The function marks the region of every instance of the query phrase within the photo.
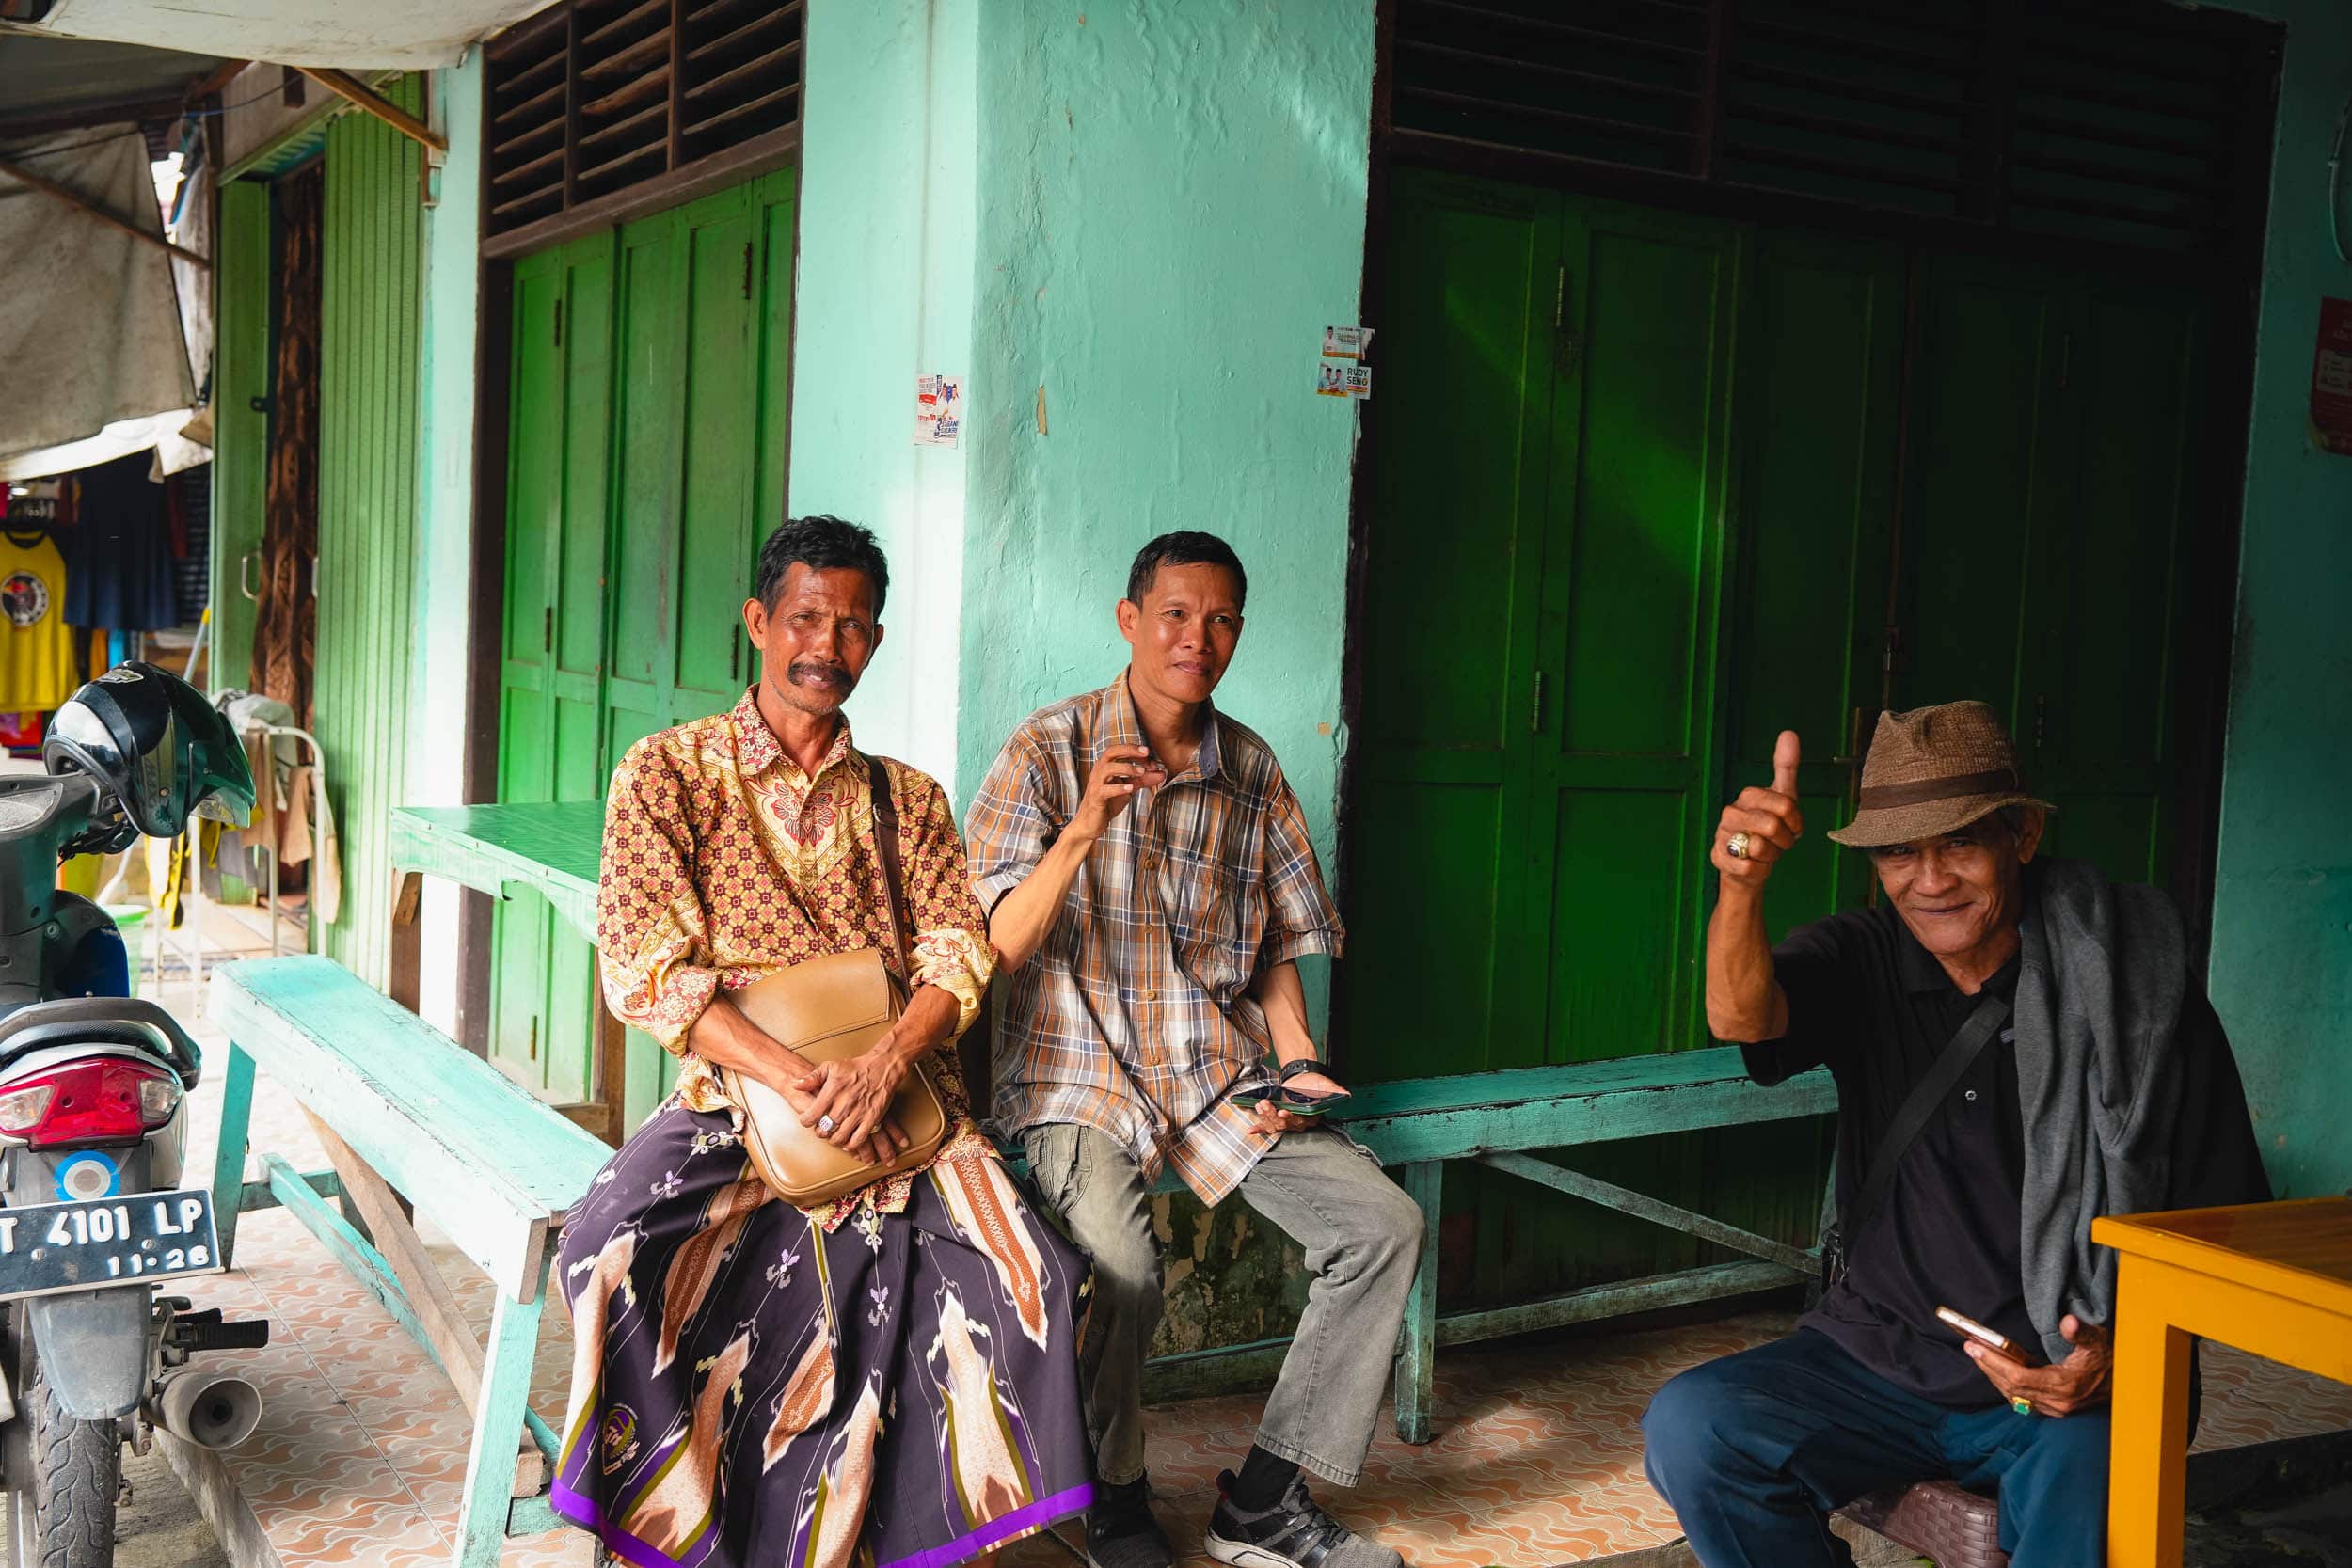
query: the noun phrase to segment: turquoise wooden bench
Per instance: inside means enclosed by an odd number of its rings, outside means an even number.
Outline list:
[[[1826,1071],[1814,1071],[1768,1089],[1747,1079],[1736,1048],[1717,1047],[1684,1053],[1393,1082],[1359,1088],[1335,1124],[1375,1152],[1422,1210],[1425,1222],[1422,1255],[1402,1333],[1395,1386],[1395,1430],[1408,1443],[1430,1440],[1434,1354],[1438,1348],[1601,1319],[1629,1312],[1744,1295],[1812,1279],[1818,1275],[1819,1253],[1769,1239],[1702,1214],[1538,1159],[1533,1151],[1836,1113],[1836,1089]],[[1436,1297],[1444,1163],[1470,1159],[1527,1180],[1706,1240],[1751,1258],[1629,1281],[1596,1286],[1507,1307],[1440,1314]],[[1146,1397],[1155,1402],[1199,1397],[1272,1382],[1291,1340],[1282,1338],[1153,1358],[1147,1369]],[[1165,1172],[1153,1191],[1182,1192],[1181,1184]]]
[[[558,1437],[526,1403],[555,1230],[611,1153],[601,1142],[332,960],[307,955],[224,964],[210,980],[207,1013],[231,1043],[213,1189],[223,1260],[232,1259],[239,1210],[280,1204],[302,1222],[446,1370],[475,1418],[453,1562],[460,1568],[493,1568],[505,1538],[559,1528],[545,1493],[554,1472]],[[256,1068],[292,1093],[310,1114],[333,1165],[332,1180],[302,1175],[278,1153],[259,1149],[260,1181],[243,1180]],[[411,1227],[403,1196],[489,1275],[499,1291],[486,1347],[472,1334]]]

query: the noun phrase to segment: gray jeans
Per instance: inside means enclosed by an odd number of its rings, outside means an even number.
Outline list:
[[[1383,1174],[1371,1157],[1335,1131],[1318,1130],[1283,1134],[1238,1188],[1249,1207],[1303,1246],[1311,1278],[1307,1307],[1263,1416],[1255,1443],[1339,1485],[1356,1484],[1368,1449],[1420,1253],[1423,1224],[1418,1206]],[[1035,1186],[1095,1268],[1095,1299],[1079,1365],[1099,1480],[1115,1485],[1132,1481],[1146,1470],[1141,1400],[1143,1364],[1163,1307],[1162,1246],[1152,1228],[1146,1181],[1126,1148],[1092,1128],[1056,1123],[1031,1130],[1024,1140]]]

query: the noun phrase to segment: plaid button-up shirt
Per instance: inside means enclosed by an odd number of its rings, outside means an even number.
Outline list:
[[[1322,879],[1299,804],[1265,742],[1246,727],[1212,710],[1195,761],[1156,789],[1140,791],[1089,852],[1037,954],[1000,982],[993,1113],[1007,1135],[1057,1121],[1090,1126],[1123,1144],[1149,1177],[1168,1164],[1204,1202],[1219,1201],[1245,1177],[1267,1146],[1249,1113],[1231,1101],[1236,1088],[1268,1086],[1269,1027],[1248,987],[1263,970],[1309,953],[1338,954],[1343,932]],[[1108,746],[1146,744],[1123,676],[1109,688],[1043,708],[1017,729],[992,768],[967,817],[967,847],[980,900],[990,908],[1031,873],[1079,806],[1090,768]]]

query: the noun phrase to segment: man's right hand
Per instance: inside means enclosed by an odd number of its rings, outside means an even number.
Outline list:
[[[1068,830],[1088,843],[1100,839],[1119,815],[1127,809],[1138,789],[1160,786],[1168,776],[1165,765],[1153,759],[1148,748],[1140,746],[1115,746],[1106,748],[1090,771],[1082,799]]]
[[[1794,731],[1782,731],[1777,739],[1773,758],[1774,777],[1770,788],[1748,787],[1723,812],[1710,859],[1723,877],[1725,893],[1737,888],[1753,893],[1760,892],[1778,857],[1792,847],[1804,830],[1797,795],[1797,771],[1801,757],[1800,739]],[[1728,850],[1734,835],[1745,833],[1744,855],[1735,858]]]

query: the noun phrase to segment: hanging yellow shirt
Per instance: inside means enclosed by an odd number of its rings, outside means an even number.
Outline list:
[[[46,532],[26,533],[0,528],[0,712],[54,709],[65,702],[76,686],[73,637],[63,617],[65,567],[57,547]]]

